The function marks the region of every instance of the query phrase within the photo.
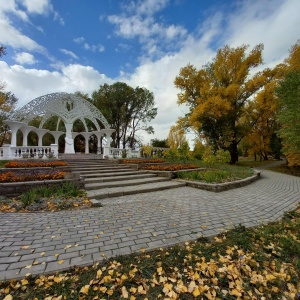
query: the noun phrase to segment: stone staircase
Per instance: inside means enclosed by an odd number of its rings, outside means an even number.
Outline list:
[[[69,159],[63,159],[69,163],[68,169],[73,173],[78,174],[82,177],[84,177],[85,188],[89,199],[100,199],[140,193],[146,193],[161,190],[175,188],[185,186],[185,184],[183,183],[172,181],[165,177],[159,177],[155,174],[145,171],[138,170],[133,166],[118,164],[118,162],[114,161],[98,159],[88,159],[80,160],[67,158]]]

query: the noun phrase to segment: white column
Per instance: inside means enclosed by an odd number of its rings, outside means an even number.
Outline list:
[[[17,140],[16,136],[18,129],[19,129],[23,126],[28,124],[25,123],[16,121],[4,120],[6,121],[2,121],[9,126],[11,130],[11,146],[16,146],[16,142]]]
[[[90,132],[80,132],[81,135],[84,136],[85,140],[85,153],[88,154],[89,152],[89,137],[93,134]]]
[[[42,139],[45,133],[49,132],[49,130],[41,128],[36,128],[36,129],[32,131],[35,131],[37,133],[38,137],[38,146],[43,146]]]
[[[27,138],[30,131],[33,131],[33,129],[37,129],[33,126],[23,126],[19,129],[22,131],[23,135],[23,146],[27,146]]]
[[[65,133],[62,131],[49,131],[50,135],[51,133],[55,139],[55,144],[58,144],[59,137],[63,134]]]

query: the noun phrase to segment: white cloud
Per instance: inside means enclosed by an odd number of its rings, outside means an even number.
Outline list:
[[[58,21],[60,24],[60,25],[64,26],[65,24],[64,19],[60,16],[58,12],[55,11],[54,14],[54,18],[53,16],[54,21]]]
[[[252,1],[243,1],[236,12],[230,17],[225,37],[227,43],[233,46],[237,46],[243,44],[250,44],[252,47],[259,43],[264,43],[265,47],[264,54],[265,62],[270,64],[273,60],[273,66],[285,57],[288,49],[287,48],[294,44],[300,36],[299,34],[300,22],[298,11],[300,11],[300,1],[296,0],[276,0],[272,1],[264,0],[256,0]]]
[[[20,65],[9,66],[6,62],[0,61],[1,76],[5,79],[7,91],[11,91],[19,99],[18,106],[20,107],[37,97],[50,93],[59,92],[68,92],[72,93],[78,91],[85,93],[90,93],[99,88],[99,85],[106,83],[111,84],[113,81],[90,66],[84,66],[76,64],[73,65],[63,66],[61,70],[52,72],[47,70],[33,69],[27,69]]]
[[[22,65],[27,65],[25,64],[31,65],[36,63],[35,57],[31,54],[26,52],[19,52],[21,53],[17,53],[14,58],[16,62]]]
[[[90,44],[86,42],[84,37],[77,37],[79,38],[74,38],[73,41],[78,44],[82,44],[82,47],[86,50],[90,50],[94,52],[98,51],[99,52],[103,52],[105,51],[105,47],[103,45],[99,44],[96,45]]]
[[[8,45],[12,47],[17,49],[21,48],[25,49],[29,51],[36,51],[43,52],[46,50],[45,49],[33,40],[20,32],[20,31],[15,28],[5,16],[0,14],[0,40],[4,45]]]
[[[28,18],[26,13],[18,8],[17,4],[15,0],[8,0],[4,1],[1,1],[0,4],[0,15],[1,19],[6,13],[13,13],[24,21],[28,21]]]
[[[76,54],[69,50],[65,49],[60,49],[61,52],[69,56],[70,56],[75,59],[78,59],[78,56]]]
[[[47,14],[53,10],[50,0],[6,0],[0,2],[0,41],[4,44],[12,47],[18,49],[22,48],[28,51],[36,51],[44,53],[47,51],[35,41],[26,35],[21,32],[21,30],[16,27],[13,22],[10,15],[13,14],[22,20],[22,21],[32,25],[29,19],[28,15],[33,13],[38,14]],[[41,30],[41,27],[37,26],[37,30]]]
[[[50,0],[24,0],[20,1],[20,0],[19,1],[24,7],[25,5],[26,10],[30,13],[42,14],[46,14],[52,11],[53,9],[52,4],[51,6]]]
[[[142,15],[152,15],[157,12],[161,10],[166,7],[166,6],[169,1],[170,0],[139,0],[141,1],[131,2],[128,6],[124,6],[124,8],[128,10],[129,12],[133,11],[132,12]]]
[[[79,38],[75,38],[72,40],[76,43],[80,43],[79,44],[84,42],[85,40],[85,38],[83,37],[77,37]]]

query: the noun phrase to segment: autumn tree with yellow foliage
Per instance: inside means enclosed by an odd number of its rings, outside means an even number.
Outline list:
[[[213,61],[198,70],[190,64],[180,70],[180,74],[175,79],[175,86],[181,90],[178,96],[178,103],[188,105],[190,110],[186,117],[189,121],[189,125],[205,136],[211,145],[218,149],[225,149],[230,151],[232,165],[238,161],[238,153],[237,149],[238,145],[244,136],[249,133],[257,121],[245,122],[247,116],[250,108],[249,103],[263,86],[270,81],[273,72],[269,69],[254,73],[252,70],[259,66],[263,63],[262,57],[263,45],[259,44],[247,53],[248,46],[244,45],[239,47],[234,48],[226,46],[218,50],[217,54]]]

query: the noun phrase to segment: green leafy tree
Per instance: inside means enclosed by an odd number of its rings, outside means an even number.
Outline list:
[[[130,120],[127,131],[127,135],[124,135],[123,140],[123,149],[127,141],[130,148],[134,148],[136,142],[138,142],[136,133],[140,130],[144,130],[149,134],[154,134],[154,128],[148,125],[149,122],[156,117],[157,113],[157,108],[153,106],[155,105],[153,93],[148,90],[144,88],[137,87],[135,88],[133,97],[130,98],[130,104],[128,108],[129,113],[128,117]]]
[[[16,106],[18,100],[15,96],[15,95],[10,92],[5,91],[5,83],[1,81],[0,82],[0,147],[5,143],[3,142],[8,142],[8,127],[7,125],[3,123],[3,121],[9,119],[10,116],[14,110]],[[3,57],[6,53],[6,49],[4,46],[0,45],[0,57]]]
[[[293,72],[288,73],[285,78],[281,83],[278,89],[277,88],[277,93],[281,107],[280,112],[278,117],[282,125],[282,127],[280,131],[280,135],[284,146],[283,151],[286,156],[288,160],[289,166],[300,166],[300,72],[296,71],[291,71]]]
[[[153,107],[155,106],[153,93],[144,88],[137,87],[135,89],[122,82],[117,82],[111,85],[105,84],[100,86],[99,90],[93,92],[91,101],[103,114],[112,128],[116,130],[112,137],[113,141],[112,146],[118,148],[122,145],[124,149],[127,143],[132,149],[136,143],[138,143],[137,131],[144,130],[149,133],[154,133],[153,127],[146,125],[153,119],[154,119],[157,113],[157,108]]]
[[[168,148],[167,141],[167,139],[162,139],[162,140],[155,138],[156,139],[152,139],[151,142],[152,147],[155,147]]]
[[[255,46],[248,54],[246,51],[248,46],[244,45],[236,48],[232,48],[228,46],[218,50],[217,54],[213,61],[198,71],[194,66],[189,65],[181,69],[179,75],[175,80],[175,86],[182,91],[178,95],[178,103],[188,105],[190,110],[186,117],[190,126],[197,130],[200,134],[204,135],[207,141],[216,149],[225,149],[229,150],[231,157],[231,163],[238,162],[238,145],[242,139],[251,129],[253,124],[242,122],[243,118],[247,112],[247,105],[259,90],[268,82],[271,70],[267,69],[263,71],[254,73],[252,70],[262,64],[262,58],[263,44]]]
[[[0,147],[5,143],[3,142],[8,142],[8,127],[7,125],[3,123],[3,121],[9,119],[17,104],[18,99],[15,96],[15,95],[10,92],[6,92],[4,89],[4,85],[3,85],[1,86],[0,87]]]
[[[6,55],[6,48],[2,45],[0,45],[0,57],[4,57],[2,56]]]

